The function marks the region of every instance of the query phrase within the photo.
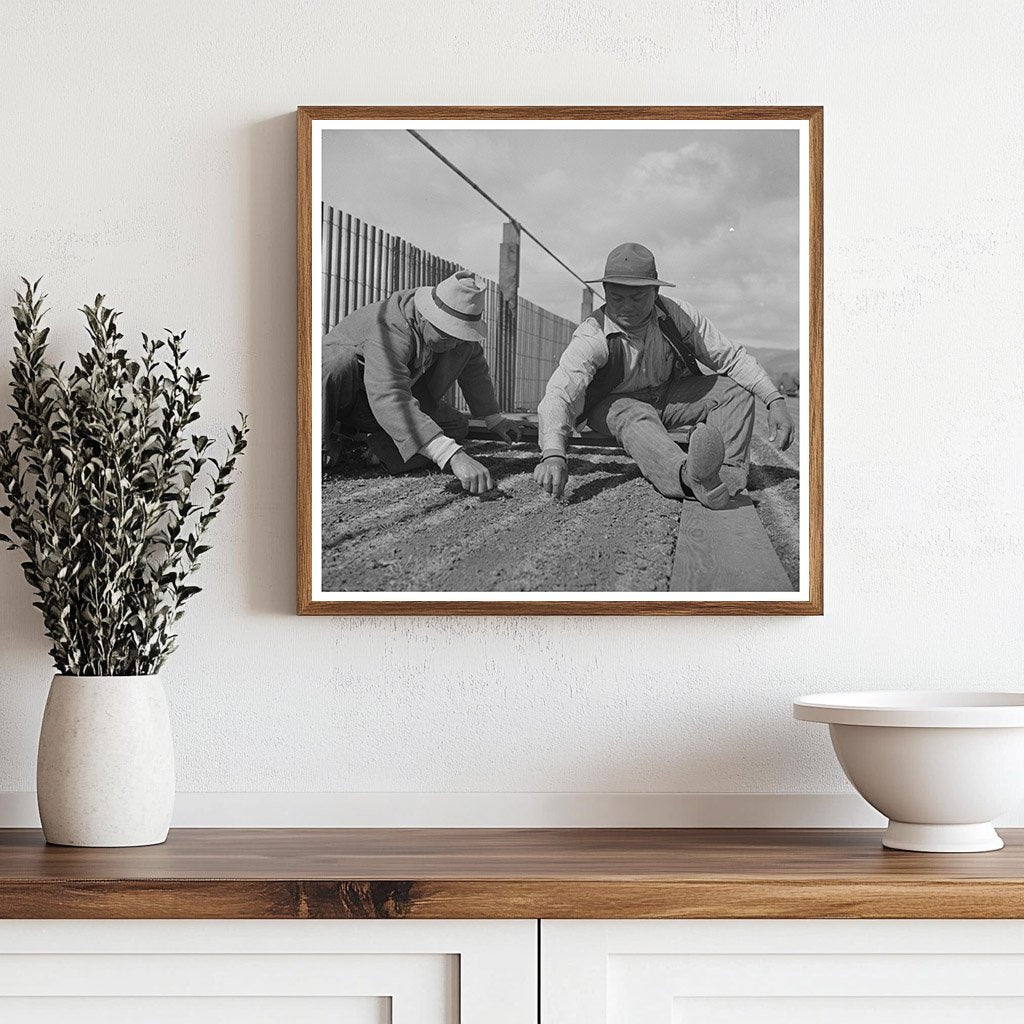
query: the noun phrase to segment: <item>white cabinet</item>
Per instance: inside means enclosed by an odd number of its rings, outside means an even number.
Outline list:
[[[1024,1019],[1024,921],[541,921],[534,921],[409,921],[405,920],[165,921],[0,921],[0,1023],[5,1024],[404,1024],[538,1024],[552,1024],[975,1024],[1017,1024]]]
[[[537,921],[297,921],[0,921],[0,1022],[12,1024],[256,1024],[537,1024]]]
[[[1024,1021],[1024,921],[872,921],[544,921],[541,930],[542,1023],[559,1024],[862,1024],[1009,1024]]]

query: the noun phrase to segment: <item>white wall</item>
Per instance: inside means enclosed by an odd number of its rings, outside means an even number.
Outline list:
[[[252,448],[218,529],[177,653],[167,668],[182,792],[265,794],[241,800],[183,797],[180,820],[287,822],[303,807],[316,822],[374,819],[374,805],[445,819],[568,820],[585,801],[499,798],[370,801],[268,795],[348,793],[821,794],[848,792],[821,727],[791,722],[788,701],[800,692],[880,686],[992,688],[1021,686],[1022,228],[1022,85],[1018,64],[1024,9],[1017,3],[790,2],[454,3],[248,2],[3,2],[0,32],[0,289],[8,306],[19,276],[45,275],[57,348],[69,352],[83,337],[76,308],[100,290],[124,313],[126,334],[187,326],[194,357],[213,377],[205,403],[207,428],[224,426],[240,406],[252,413]],[[294,604],[294,108],[301,104],[425,103],[824,104],[826,111],[826,609],[824,619],[297,619]],[[34,747],[50,671],[38,615],[13,553],[0,552],[0,792],[17,795],[33,789]],[[686,801],[606,798],[608,816],[646,806],[655,820],[684,812]],[[758,798],[733,803],[739,815],[784,818],[795,804]],[[29,798],[7,796],[3,822],[32,818]],[[862,819],[853,797],[828,813]]]

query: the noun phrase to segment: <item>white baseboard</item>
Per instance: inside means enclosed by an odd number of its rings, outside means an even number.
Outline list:
[[[855,794],[554,793],[178,793],[173,823],[175,827],[378,827],[399,828],[432,827],[517,827],[521,828],[610,827],[883,827],[886,821]],[[39,827],[34,793],[0,793],[0,827]],[[1004,828],[1024,824],[1024,814],[1018,812],[996,821]]]
[[[178,793],[173,823],[175,827],[695,827],[868,827],[884,825],[884,820],[856,795],[635,793]],[[39,827],[34,793],[0,793],[0,827]]]

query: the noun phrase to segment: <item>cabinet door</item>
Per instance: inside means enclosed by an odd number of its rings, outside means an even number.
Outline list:
[[[831,1024],[977,1024],[1017,1024],[1024,1019],[1024,921],[543,921],[541,931],[541,1024]]]
[[[5,1024],[140,1024],[461,1024],[536,1024],[537,928],[536,921],[306,921],[0,921],[0,1020]]]

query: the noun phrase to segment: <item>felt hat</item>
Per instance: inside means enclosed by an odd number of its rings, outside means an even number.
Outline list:
[[[672,283],[658,279],[658,274],[654,254],[640,243],[626,242],[614,248],[607,257],[604,276],[585,283],[607,283],[638,287],[654,285],[655,286],[676,287]]]
[[[416,289],[414,296],[415,307],[425,319],[444,334],[466,341],[480,341],[487,333],[483,318],[485,290],[477,284],[473,274],[468,271],[459,271],[434,286],[423,286]]]

